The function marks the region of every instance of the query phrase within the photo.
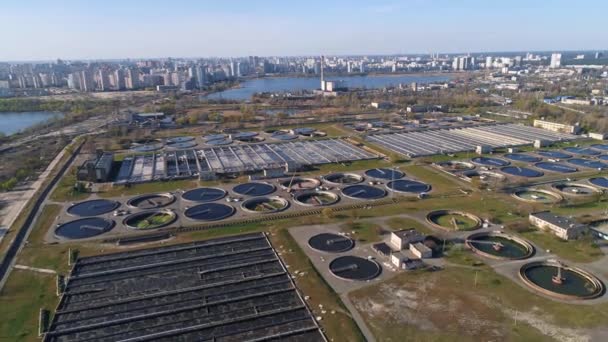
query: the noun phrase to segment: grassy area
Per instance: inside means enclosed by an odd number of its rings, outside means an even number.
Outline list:
[[[91,193],[75,191],[74,186],[76,183],[76,175],[69,171],[65,173],[65,174],[57,184],[55,188],[50,195],[50,199],[54,201],[61,202],[80,201],[85,199],[89,197]]]
[[[14,270],[11,275],[0,294],[0,315],[3,319],[0,322],[0,340],[5,341],[40,341],[37,336],[38,330],[38,314],[40,308],[53,309],[57,306],[58,298],[55,294],[55,276],[46,274],[37,273],[21,270]]]
[[[346,233],[352,233],[354,238],[360,241],[365,243],[376,242],[382,240],[382,236],[385,232],[381,226],[372,223],[353,220],[353,221],[348,222],[341,225],[341,230]]]
[[[497,274],[487,266],[475,267],[461,267],[453,266],[437,272],[420,271],[403,273],[388,281],[352,292],[350,297],[379,341],[403,341],[405,336],[412,341],[453,341],[456,335],[459,341],[493,340],[510,341],[539,341],[552,340],[556,337],[574,338],[584,334],[585,330],[572,332],[562,326],[575,329],[601,326],[605,321],[608,310],[608,304],[595,305],[592,307],[558,302],[538,296],[521,287],[512,281]]]
[[[424,234],[431,235],[435,234],[435,231],[434,231],[425,225],[413,219],[400,217],[392,217],[385,221],[387,226],[392,230],[397,230],[408,229],[413,228]]]
[[[585,237],[578,240],[565,241],[557,237],[550,233],[534,229],[520,233],[521,236],[531,241],[544,250],[549,250],[561,258],[575,262],[587,263],[598,260],[604,255],[597,244],[589,237]]]
[[[174,219],[174,216],[166,213],[154,213],[149,216],[141,219],[135,222],[134,226],[140,229],[151,229],[159,227],[169,222]]]

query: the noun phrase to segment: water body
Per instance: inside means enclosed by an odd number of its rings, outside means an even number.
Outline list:
[[[310,91],[320,88],[320,77],[271,77],[249,80],[241,83],[239,88],[232,89],[207,95],[203,98],[210,99],[249,100],[254,93],[268,92],[292,92],[304,90]],[[348,88],[366,88],[370,89],[381,88],[388,86],[396,86],[400,84],[410,84],[415,81],[420,84],[449,81],[452,77],[440,75],[426,76],[402,75],[388,76],[356,76],[334,77],[328,77],[327,80],[343,80]]]
[[[0,120],[3,124],[0,124],[0,132],[6,135],[14,134],[40,123],[42,123],[55,118],[61,118],[63,114],[55,112],[0,112]]]

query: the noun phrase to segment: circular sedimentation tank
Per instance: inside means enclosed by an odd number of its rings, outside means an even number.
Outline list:
[[[542,158],[536,157],[528,154],[520,153],[511,153],[503,155],[505,158],[510,159],[515,161],[531,163],[538,162],[543,159]]]
[[[569,166],[562,163],[552,162],[539,162],[534,165],[535,167],[552,172],[563,173],[573,173],[578,171],[578,169],[574,167]]]
[[[543,172],[528,168],[524,167],[508,166],[500,169],[501,171],[502,172],[513,176],[529,178],[533,178],[540,177],[544,175]]]
[[[569,266],[556,260],[547,260],[528,263],[521,267],[519,273],[520,277],[525,284],[536,291],[548,296],[564,300],[582,300],[596,298],[604,294],[605,289],[604,284],[596,277],[592,274],[580,268]]]
[[[232,140],[236,140],[246,142],[250,142],[256,139],[259,133],[255,132],[236,132],[238,133],[231,134],[230,137]]]
[[[608,161],[608,155],[600,155],[596,157],[600,160],[606,161],[607,159]]]
[[[70,239],[82,239],[94,237],[110,231],[116,223],[112,220],[96,217],[85,218],[79,219],[58,225],[53,233],[57,238]]]
[[[191,136],[181,136],[177,137],[172,137],[167,139],[167,144],[174,144],[181,143],[190,142],[195,140],[195,137]]]
[[[588,168],[601,169],[605,169],[608,165],[599,161],[587,159],[579,158],[568,159],[568,163]]]
[[[401,179],[399,180],[391,181],[386,184],[388,190],[400,193],[418,194],[425,193],[431,190],[431,185],[422,182],[406,179]]]
[[[471,180],[475,178],[479,178],[479,180],[485,183],[501,182],[501,181],[505,180],[506,176],[497,172],[488,171],[484,170],[471,170],[463,173],[463,175]]]
[[[198,221],[215,221],[224,219],[229,217],[233,215],[236,211],[234,207],[225,204],[215,203],[204,203],[189,208],[185,210],[184,215],[190,219]]]
[[[567,159],[572,157],[572,155],[564,152],[558,151],[541,150],[536,152],[537,154],[542,156],[545,157],[553,159]]]
[[[149,210],[140,212],[130,215],[123,220],[123,224],[127,227],[131,229],[155,229],[165,227],[171,224],[176,221],[177,217],[176,213],[171,210],[167,209],[162,209],[158,210]]]
[[[446,162],[441,162],[436,165],[438,165],[442,168],[449,171],[465,171],[472,170],[476,167],[473,163],[462,161],[444,161]]]
[[[294,140],[298,138],[298,135],[293,134],[288,132],[289,131],[276,131],[272,133],[271,138],[282,141],[287,141]]]
[[[117,201],[105,199],[95,199],[77,203],[70,206],[67,210],[68,214],[81,217],[94,216],[102,215],[110,212],[120,207],[120,203]]]
[[[356,185],[351,185],[346,187],[342,189],[342,194],[349,198],[363,200],[369,200],[378,199],[386,196],[386,191],[380,188],[375,187],[368,185],[364,185],[358,184]]]
[[[589,147],[603,151],[608,151],[608,144],[594,144]]]
[[[380,274],[382,269],[378,263],[374,261],[355,256],[342,256],[334,259],[329,263],[329,268],[333,275],[344,280],[349,280],[364,281],[374,279]]]
[[[175,201],[175,195],[168,193],[157,193],[155,194],[147,194],[134,197],[127,201],[127,205],[134,208],[145,209],[152,209],[164,207],[171,204]]]
[[[197,146],[197,143],[194,141],[185,141],[187,142],[182,142],[167,144],[166,146],[174,150],[178,150],[192,148]]]
[[[316,131],[316,129],[308,127],[304,127],[300,128],[297,128],[293,129],[294,134],[298,135],[307,136],[313,136]]]
[[[510,164],[511,163],[507,161],[502,159],[497,158],[485,157],[476,157],[471,159],[471,161],[476,164],[487,166],[497,167],[501,167],[506,166]]]
[[[328,191],[305,191],[298,194],[294,196],[294,201],[298,204],[305,206],[325,206],[335,204],[340,200],[338,195]]]
[[[366,171],[365,170],[365,175],[371,178],[377,179],[388,180],[396,180],[401,178],[405,176],[405,174],[399,170],[387,168],[378,168],[374,169],[370,169]]]
[[[588,156],[592,156],[599,155],[600,153],[601,152],[590,148],[574,147],[568,147],[563,149],[565,150],[565,151],[576,154]]]
[[[315,250],[328,253],[342,253],[351,250],[355,244],[353,240],[347,237],[341,235],[329,233],[323,233],[312,236],[308,241],[309,247]]]
[[[207,141],[211,140],[224,139],[228,137],[226,134],[218,133],[220,134],[211,134],[204,136],[203,137],[204,140]]]
[[[574,183],[559,183],[554,185],[553,183],[552,188],[566,195],[573,196],[591,196],[600,193],[601,191],[590,185]]]
[[[216,139],[206,140],[205,143],[212,146],[219,146],[228,145],[232,143],[232,140],[228,138],[220,138]]]
[[[227,193],[225,190],[219,188],[207,187],[201,187],[203,188],[198,188],[186,191],[182,195],[182,199],[192,202],[210,202],[218,200],[224,198]]]
[[[593,185],[596,186],[603,188],[608,188],[608,178],[606,177],[596,177],[588,179],[588,182]]]
[[[318,187],[322,183],[318,179],[312,178],[308,178],[297,177],[281,180],[280,183],[281,187],[284,189],[296,191],[308,190],[312,190]]]
[[[517,260],[529,258],[534,254],[534,247],[527,241],[518,237],[498,232],[489,232],[487,233],[476,233],[469,236],[466,241],[466,245],[477,254],[490,258],[505,260]]]
[[[526,202],[548,204],[557,203],[563,200],[563,197],[560,195],[551,191],[540,189],[519,189],[512,193],[515,198]]]
[[[355,184],[363,182],[364,178],[363,176],[353,173],[332,173],[321,177],[325,182],[330,183],[335,185],[348,184]]]
[[[282,211],[289,207],[289,202],[283,198],[278,196],[271,196],[269,197],[256,197],[248,199],[241,203],[241,207],[244,211],[252,213],[274,213]]]
[[[234,192],[241,195],[256,196],[264,196],[273,193],[275,190],[275,186],[271,184],[267,183],[259,182],[249,182],[247,183],[240,184],[232,188]]]
[[[436,210],[427,214],[426,219],[429,224],[439,228],[460,231],[468,231],[481,228],[482,224],[482,220],[477,216],[466,212],[454,210]]]

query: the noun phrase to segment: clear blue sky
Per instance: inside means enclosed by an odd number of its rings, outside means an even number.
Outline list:
[[[0,0],[0,60],[92,59],[101,58],[177,57],[271,55],[366,54],[551,50],[608,49],[608,26],[605,16],[608,11],[608,1],[604,0],[514,0],[504,1],[482,0],[415,0],[387,1],[381,0],[353,1],[230,0]]]

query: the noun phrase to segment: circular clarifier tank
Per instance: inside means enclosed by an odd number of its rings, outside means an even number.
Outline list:
[[[519,273],[520,277],[525,284],[535,290],[545,295],[564,300],[579,300],[596,298],[602,295],[605,290],[604,285],[599,279],[589,272],[577,267],[573,267],[554,260],[548,260],[528,263],[522,266]]]
[[[285,141],[294,140],[298,138],[298,135],[292,134],[287,131],[280,130],[272,133],[271,138],[282,141]]]
[[[605,169],[608,165],[599,161],[595,160],[586,159],[580,158],[572,158],[574,159],[569,159],[568,162],[575,165],[588,168],[601,169]]]
[[[221,220],[227,218],[231,216],[235,213],[235,208],[231,206],[225,204],[215,203],[204,203],[189,208],[184,212],[185,216],[193,220],[200,221],[214,221]]]
[[[567,159],[572,157],[572,155],[559,151],[554,151],[543,150],[535,152],[541,156],[553,159]]]
[[[330,271],[337,277],[341,279],[348,280],[366,281],[375,278],[380,274],[382,269],[379,264],[374,261],[355,256],[343,256],[334,259],[330,262],[329,267]]]
[[[536,157],[528,154],[518,153],[511,153],[509,154],[505,154],[504,157],[515,161],[531,163],[538,162],[543,158]]]
[[[208,145],[215,146],[219,146],[228,145],[232,143],[232,140],[228,138],[218,138],[220,139],[215,139],[207,140],[204,142]]]
[[[465,212],[454,210],[436,210],[427,214],[426,218],[427,222],[434,226],[439,228],[460,231],[465,231],[478,229],[482,226],[482,222],[480,218],[475,215]]]
[[[606,161],[607,159],[608,161],[608,155],[600,155],[596,157],[598,158],[598,159]]]
[[[59,238],[70,239],[82,239],[94,237],[110,231],[116,223],[112,220],[96,217],[85,218],[79,219],[62,224],[57,227],[54,232],[55,236]]]
[[[322,233],[314,236],[309,239],[308,242],[309,247],[315,250],[328,253],[342,253],[351,250],[355,244],[353,240],[347,237],[341,235],[329,233]]]
[[[278,196],[271,196],[269,197],[256,197],[248,199],[241,203],[241,207],[244,211],[252,213],[274,213],[282,211],[289,207],[289,202],[283,198]]]
[[[590,146],[590,147],[596,149],[603,151],[608,151],[608,144],[595,144]]]
[[[255,140],[259,133],[255,132],[239,132],[230,135],[231,139],[245,142],[249,142]]]
[[[293,129],[294,134],[305,136],[313,136],[316,131],[316,129],[308,127],[303,127],[301,128],[297,128]]]
[[[342,194],[347,197],[355,199],[365,200],[369,200],[378,199],[386,196],[386,191],[382,189],[375,187],[367,185],[362,185],[359,184],[355,185],[351,185],[346,187],[342,189]]]
[[[203,188],[198,188],[187,191],[182,194],[182,199],[192,202],[210,202],[218,200],[224,198],[226,194],[227,194],[225,190],[219,188],[207,187],[201,187]]]
[[[365,170],[365,175],[372,178],[386,180],[396,180],[401,178],[404,177],[404,173],[398,170],[386,168],[377,168],[375,169],[370,169],[366,171]]]
[[[360,183],[365,179],[360,175],[352,173],[332,173],[322,177],[325,182],[330,183],[335,185],[346,184],[355,184]]]
[[[438,166],[446,170],[451,171],[464,171],[471,170],[475,168],[475,166],[473,163],[461,161],[446,161],[438,163]]]
[[[134,208],[145,209],[151,209],[160,208],[172,204],[175,200],[175,196],[169,193],[158,193],[156,194],[148,194],[137,196],[127,201],[127,205]]]
[[[487,183],[495,183],[503,181],[506,177],[502,174],[495,172],[483,170],[470,170],[464,172],[463,175],[470,180],[474,179],[478,179],[482,182]]]
[[[559,183],[554,185],[553,183],[552,188],[566,195],[573,196],[591,196],[600,193],[601,191],[590,185],[570,183]]]
[[[548,204],[557,203],[563,200],[562,196],[556,193],[547,190],[539,189],[520,189],[513,192],[513,197],[526,202]]]
[[[401,179],[399,180],[391,181],[386,184],[387,189],[391,191],[402,193],[417,194],[425,193],[431,190],[431,185],[417,181],[406,179]]]
[[[480,165],[496,167],[501,167],[506,166],[510,164],[511,163],[507,161],[502,159],[497,158],[485,157],[474,157],[476,158],[472,158],[472,162]]]
[[[511,175],[519,177],[532,178],[540,177],[543,176],[543,172],[524,167],[508,166],[500,169],[502,172]]]
[[[169,144],[167,144],[167,147],[172,149],[174,150],[178,150],[192,148],[197,146],[197,143],[194,141],[188,141],[184,142],[181,142]]]
[[[142,153],[156,151],[162,149],[164,145],[161,143],[151,143],[147,144],[143,144],[133,145],[131,148],[132,151]]]
[[[338,195],[328,191],[305,191],[295,195],[294,200],[297,204],[305,206],[325,206],[335,204],[340,200]]]
[[[293,178],[286,179],[279,181],[282,188],[294,191],[312,190],[318,187],[322,183],[318,179],[312,178],[308,178],[297,177]]]
[[[466,241],[466,245],[478,254],[489,258],[507,260],[516,260],[529,258],[534,254],[534,247],[526,240],[513,236],[497,232],[490,232],[488,233],[478,233],[470,235]]]
[[[569,148],[564,148],[565,151],[572,153],[581,155],[590,156],[599,155],[600,153],[601,152],[590,148],[574,147],[567,147]]]
[[[608,178],[604,177],[596,177],[588,179],[588,182],[593,185],[596,186],[603,188],[608,188]]]
[[[250,182],[248,183],[240,184],[234,187],[233,191],[238,194],[252,196],[262,196],[270,194],[275,191],[275,186],[267,183],[257,182]]]
[[[71,215],[83,217],[94,216],[102,215],[110,212],[116,209],[120,206],[120,203],[116,201],[104,199],[96,199],[94,200],[85,201],[74,204],[67,209],[67,212]]]
[[[535,167],[552,172],[563,173],[573,173],[578,171],[578,169],[574,167],[566,165],[562,163],[552,162],[539,162],[534,165]]]
[[[166,209],[161,209],[157,210],[149,210],[140,212],[130,215],[123,220],[124,225],[131,229],[143,230],[150,229],[155,229],[165,227],[171,224],[176,221],[177,215],[172,210]]]
[[[167,138],[167,144],[174,144],[181,143],[190,142],[195,140],[195,137],[189,136],[181,136],[177,137]]]

